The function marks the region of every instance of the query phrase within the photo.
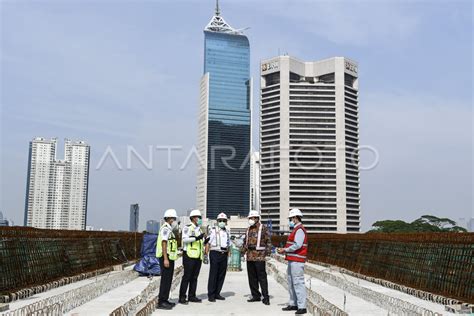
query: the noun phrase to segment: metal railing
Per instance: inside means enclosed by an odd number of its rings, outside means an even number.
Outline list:
[[[44,291],[54,287],[76,281],[81,278],[81,274],[86,277],[88,273],[94,271],[133,260],[138,259],[142,238],[141,233],[57,230],[38,229],[22,227],[0,227],[0,268],[2,272],[0,280],[0,299],[6,303],[16,298],[23,297]]]
[[[308,259],[313,261],[337,266],[359,274],[395,283],[402,286],[435,294],[468,303],[474,303],[474,233],[369,233],[367,234],[310,234],[308,239]],[[287,236],[272,236],[274,246],[282,246],[286,242]]]

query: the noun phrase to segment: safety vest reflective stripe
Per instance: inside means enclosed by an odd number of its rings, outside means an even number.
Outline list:
[[[188,257],[196,259],[198,258],[203,259],[203,241],[201,240],[197,240],[188,244],[186,250]],[[190,236],[191,237],[196,237],[195,233],[195,229],[196,227],[194,225],[190,224],[188,228],[192,230]]]
[[[295,242],[289,241],[287,241],[287,245],[288,244],[292,245],[295,244]],[[303,243],[302,246],[306,246],[307,248],[307,244],[305,243]]]
[[[286,253],[285,258],[286,260],[300,262],[304,262],[306,261],[307,249],[307,244],[308,242],[306,229],[304,228],[302,224],[294,228],[292,232],[290,234],[286,243],[285,248],[287,248],[294,244],[295,244],[295,239],[296,233],[299,229],[303,230],[304,234],[304,240],[302,246],[294,252]]]
[[[256,250],[266,250],[266,248],[265,246],[261,246],[261,235],[263,226],[260,222],[260,225],[258,231],[257,239]],[[248,228],[246,232],[246,244],[248,247],[249,233],[250,228]]]
[[[287,253],[286,256],[291,257],[306,258],[306,256],[298,255],[294,253]]]
[[[170,234],[169,238],[167,242],[167,252],[169,260],[176,260],[178,257],[178,244],[173,232],[170,232]],[[158,236],[157,244],[156,257],[160,258],[163,256],[162,247],[162,241],[161,231],[166,225],[165,223],[160,229]]]
[[[214,232],[215,236],[215,238],[210,242],[210,246],[211,246],[210,250],[216,250],[220,251],[222,247],[223,248],[227,248],[229,245],[229,238],[230,240],[229,234],[227,230],[222,230],[221,228],[215,227],[211,229]],[[225,232],[226,236],[227,234],[226,242],[223,246],[222,242],[223,240],[221,234],[223,232]]]

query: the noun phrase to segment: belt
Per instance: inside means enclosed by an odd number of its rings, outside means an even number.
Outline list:
[[[227,254],[228,250],[223,251],[225,250],[212,250],[211,248],[210,252],[211,251],[217,252],[223,254]]]

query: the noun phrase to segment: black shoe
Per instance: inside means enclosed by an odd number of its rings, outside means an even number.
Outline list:
[[[216,302],[216,299],[214,298],[208,298],[208,301],[211,302]]]
[[[178,302],[181,304],[187,305],[188,303],[188,301],[184,298],[180,298]]]
[[[297,314],[306,314],[307,313],[307,309],[306,308],[304,309],[299,309],[294,313]]]
[[[175,305],[177,304],[169,301],[166,301],[166,303],[167,303],[173,307],[177,306]]]
[[[297,311],[298,309],[298,307],[296,306],[288,306],[281,309],[284,311]]]
[[[270,305],[270,301],[269,298],[265,298],[262,300],[263,304],[268,305]]]
[[[225,297],[224,297],[220,295],[216,295],[215,298],[217,300],[225,300]]]
[[[166,302],[161,302],[163,303],[158,303],[157,308],[158,309],[170,310],[174,307],[172,305]]]
[[[258,302],[262,300],[259,298],[253,297],[249,299],[248,298],[247,302]]]
[[[190,302],[197,303],[201,303],[202,301],[203,300],[196,297],[191,297],[187,300]]]

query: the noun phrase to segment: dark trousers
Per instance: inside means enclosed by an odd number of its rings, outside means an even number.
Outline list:
[[[214,298],[219,295],[222,289],[226,274],[228,262],[228,257],[227,253],[222,253],[218,251],[213,251],[211,250],[209,255],[210,259],[210,269],[208,283],[208,298]]]
[[[252,297],[260,299],[262,295],[264,299],[269,298],[268,289],[268,285],[266,269],[266,261],[247,261],[247,267],[248,279]],[[259,288],[259,284],[262,292],[260,294]]]
[[[158,297],[159,303],[162,303],[168,301],[171,287],[172,283],[174,268],[174,262],[173,260],[169,260],[169,268],[165,268],[164,263],[164,259],[162,256],[159,260],[159,261],[161,272],[160,288]]]
[[[188,298],[196,298],[196,291],[199,273],[201,268],[202,262],[200,258],[190,258],[185,251],[183,254],[183,263],[184,273],[181,282],[180,288],[179,297],[186,299],[186,294],[189,285],[189,293]]]

